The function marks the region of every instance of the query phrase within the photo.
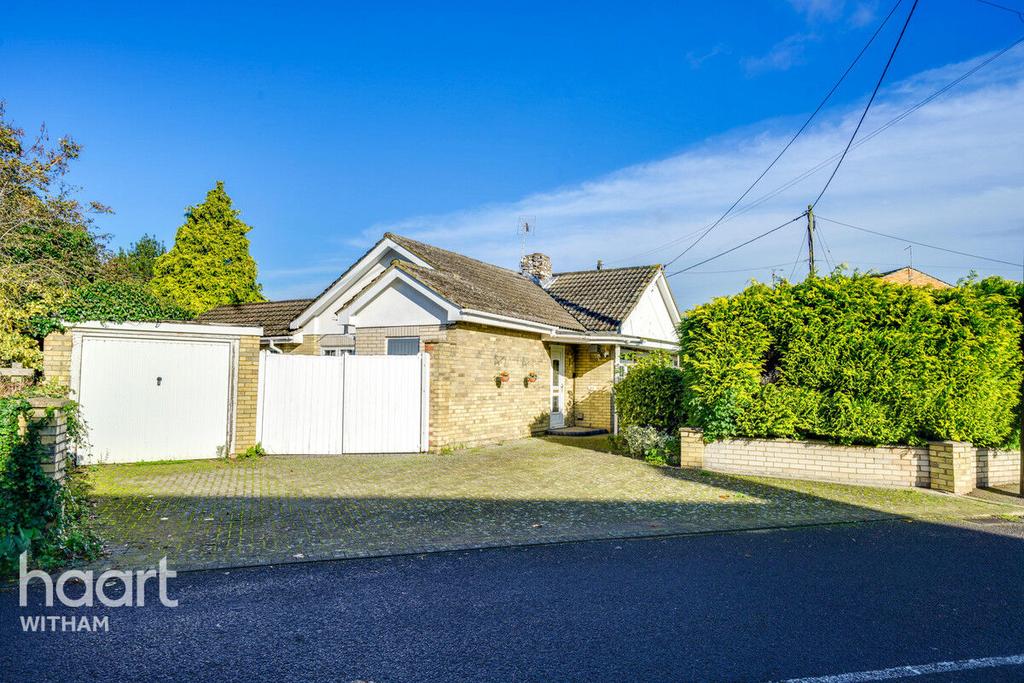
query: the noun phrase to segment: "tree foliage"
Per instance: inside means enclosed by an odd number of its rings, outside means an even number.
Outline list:
[[[958,440],[988,446],[1004,445],[1017,438],[1019,399],[1022,379],[1020,285],[996,278],[939,291],[886,283],[875,277],[836,274],[794,285],[783,282],[771,287],[756,283],[736,296],[717,299],[686,314],[680,328],[685,411],[688,423],[705,429],[705,437],[820,437],[844,443],[920,443],[927,440]]]
[[[103,279],[116,282],[128,282],[147,283],[153,278],[155,260],[167,252],[163,242],[148,234],[144,234],[137,242],[132,243],[128,249],[120,248],[117,253],[110,256],[103,265],[102,272]]]
[[[257,280],[257,266],[249,251],[249,241],[245,235],[252,229],[239,218],[239,211],[232,207],[232,201],[225,191],[223,182],[218,181],[213,189],[209,191],[204,202],[188,209],[185,223],[178,229],[172,249],[155,260],[151,289],[155,294],[194,314],[198,314],[221,305],[261,301],[265,300]]]
[[[44,128],[28,143],[24,131],[8,121],[0,102],[0,365],[15,361],[38,368],[42,360],[38,342],[32,336],[32,322],[57,307],[72,288],[86,283],[100,271],[104,253],[104,237],[94,232],[91,214],[110,210],[94,202],[86,206],[74,197],[74,188],[63,182],[72,162],[79,157],[80,146],[67,136],[52,144]]]

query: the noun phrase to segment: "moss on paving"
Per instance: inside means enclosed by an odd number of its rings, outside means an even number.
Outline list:
[[[803,524],[873,520],[896,516],[933,520],[956,520],[1014,510],[991,502],[914,490],[886,489],[697,472],[651,465],[610,453],[607,437],[529,439],[442,455],[272,456],[247,461],[187,461],[97,466],[92,468],[97,519],[109,553],[96,566],[150,566],[165,555],[176,568],[216,567],[570,540],[732,530]]]

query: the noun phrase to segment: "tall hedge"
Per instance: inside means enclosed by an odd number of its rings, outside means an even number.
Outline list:
[[[921,443],[928,440],[959,440],[986,446],[1004,446],[1018,439],[1020,390],[1022,379],[1020,285],[997,278],[967,283],[945,291],[890,284],[875,277],[838,274],[793,285],[783,282],[773,286],[754,284],[738,295],[716,299],[687,313],[680,326],[685,413],[688,424],[702,427],[710,440],[730,436],[824,438],[844,443]]]

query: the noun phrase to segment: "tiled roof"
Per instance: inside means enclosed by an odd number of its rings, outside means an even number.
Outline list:
[[[290,300],[240,304],[222,306],[197,316],[197,322],[257,326],[263,326],[265,336],[286,336],[292,333],[289,327],[290,322],[312,303],[313,299],[296,299]]]
[[[879,278],[885,281],[914,286],[929,286],[939,289],[946,289],[954,286],[929,274],[912,267],[908,266],[878,274]]]
[[[406,262],[399,263],[399,267],[459,307],[472,309],[555,326],[564,330],[581,331],[585,329],[573,316],[530,278],[519,273],[391,233],[385,233],[386,237],[413,253],[431,265],[433,269],[425,268]]]
[[[659,271],[660,265],[644,266],[560,273],[554,274],[553,279],[547,288],[548,293],[577,319],[589,331],[618,331],[622,322],[636,305],[645,289]]]

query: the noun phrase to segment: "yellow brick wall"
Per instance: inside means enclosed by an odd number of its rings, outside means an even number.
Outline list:
[[[575,426],[612,430],[612,392],[614,376],[614,346],[600,346],[595,353],[591,345],[579,345],[572,347],[575,351],[575,370],[573,384]]]
[[[70,387],[72,337],[70,333],[53,332],[46,336],[43,342],[44,359],[43,364],[44,377],[48,380],[55,380],[66,386]]]
[[[303,338],[302,342],[298,344],[282,344],[277,346],[282,352],[287,354],[308,355],[319,355],[319,336],[306,334]]]
[[[431,383],[430,444],[432,449],[453,445],[471,445],[525,437],[542,432],[548,428],[550,409],[550,358],[547,344],[536,334],[463,323],[459,323],[447,331],[445,340],[426,344],[426,350],[431,356]],[[496,379],[501,371],[508,371],[511,379],[500,386]],[[524,381],[530,371],[537,373],[539,379],[532,384]]]
[[[236,408],[234,419],[234,454],[240,453],[256,443],[256,418],[258,398],[259,346],[260,337],[256,336],[243,336],[239,338],[238,357]]]
[[[424,326],[368,327],[357,328],[355,335],[355,351],[357,355],[387,355],[387,339],[391,337],[420,337],[420,352],[424,351],[425,344],[444,341],[446,337],[448,326],[434,325]]]

